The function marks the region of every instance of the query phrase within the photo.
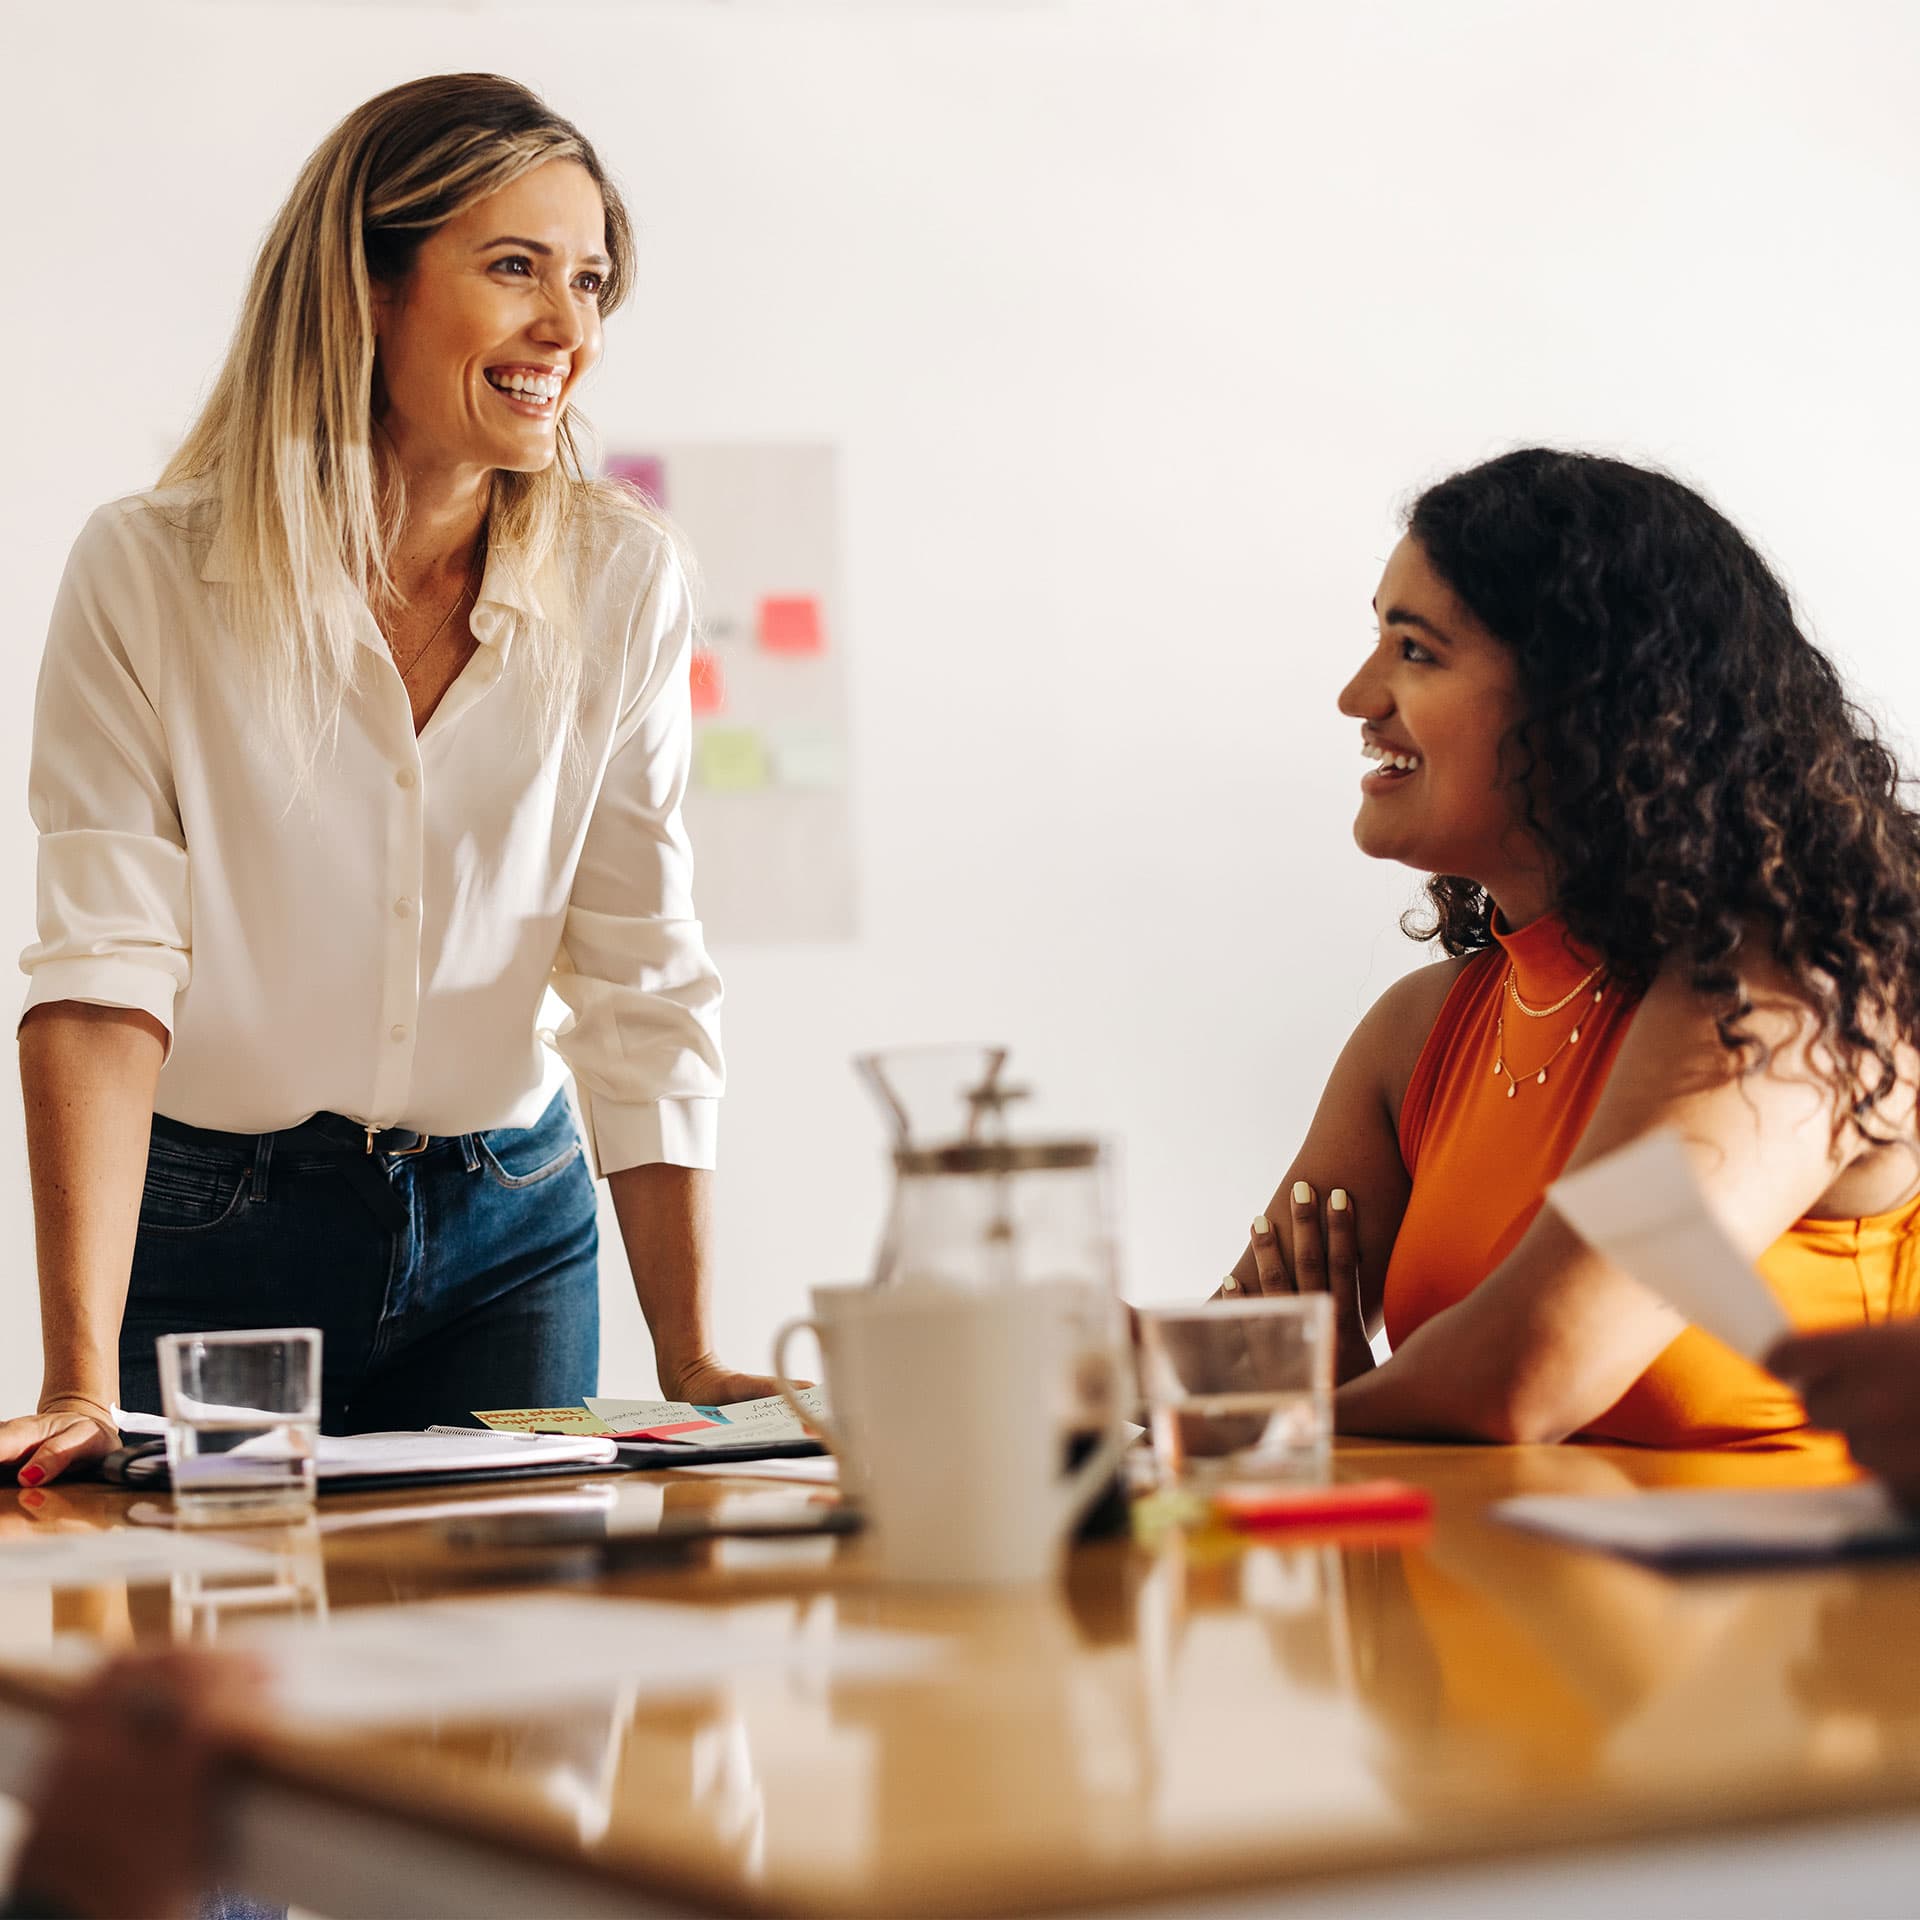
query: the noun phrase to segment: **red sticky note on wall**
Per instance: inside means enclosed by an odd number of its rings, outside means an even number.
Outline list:
[[[648,454],[613,454],[606,457],[605,468],[606,476],[632,484],[657,507],[664,510],[667,504],[665,464],[660,456]]]
[[[723,664],[718,655],[706,648],[697,646],[692,651],[690,674],[692,712],[697,716],[721,715],[725,709],[725,677]]]
[[[811,596],[763,597],[759,609],[759,643],[765,652],[790,655],[818,655],[826,650],[826,638],[818,601]]]

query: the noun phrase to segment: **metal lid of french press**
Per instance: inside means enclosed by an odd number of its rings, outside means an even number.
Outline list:
[[[1007,1056],[1005,1048],[987,1051],[985,1073],[980,1083],[964,1092],[969,1114],[965,1135],[961,1140],[930,1146],[915,1146],[906,1139],[905,1116],[882,1085],[883,1095],[894,1109],[903,1140],[892,1153],[895,1170],[904,1175],[950,1174],[967,1175],[1084,1169],[1099,1165],[1105,1155],[1103,1142],[1090,1138],[1013,1141],[1005,1135],[1005,1110],[1012,1102],[1029,1097],[1030,1088],[1002,1085],[999,1077]],[[997,1130],[998,1138],[984,1137]]]

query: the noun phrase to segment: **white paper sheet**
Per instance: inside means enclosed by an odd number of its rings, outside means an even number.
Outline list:
[[[1835,1487],[1808,1489],[1670,1489],[1623,1496],[1526,1495],[1496,1503],[1493,1512],[1509,1524],[1576,1544],[1599,1548],[1662,1564],[1732,1564],[1744,1561],[1822,1560],[1843,1552],[1920,1548],[1920,1531],[1879,1482],[1863,1481]]]
[[[1780,1305],[1712,1213],[1678,1135],[1662,1129],[1550,1185],[1546,1196],[1585,1240],[1690,1321],[1755,1362],[1792,1329]]]
[[[791,1459],[776,1459],[738,1463],[723,1461],[693,1461],[670,1470],[674,1474],[766,1479],[836,1486],[839,1480],[839,1462],[830,1455]]]
[[[60,1588],[89,1586],[124,1580],[131,1584],[168,1580],[176,1571],[209,1574],[270,1572],[276,1563],[272,1555],[221,1540],[129,1528],[67,1533],[53,1531],[50,1525],[44,1533],[0,1535],[0,1586],[43,1585]]]
[[[722,1416],[723,1423],[672,1434],[674,1440],[696,1446],[718,1446],[806,1439],[812,1437],[778,1394],[708,1409],[688,1403],[591,1397],[584,1403],[593,1415],[617,1431],[706,1419],[714,1411]],[[824,1396],[818,1387],[799,1389],[796,1397],[810,1412],[824,1412]]]
[[[771,1668],[864,1677],[910,1673],[933,1661],[941,1643],[927,1636],[838,1627],[829,1639],[796,1637],[780,1614],[573,1595],[533,1595],[337,1610],[324,1622],[265,1621],[238,1626],[222,1638],[264,1656],[275,1706],[299,1724],[328,1729],[451,1721],[565,1709],[633,1687],[646,1698],[696,1694],[739,1672]]]
[[[579,1464],[583,1470],[614,1464],[619,1455],[612,1441],[589,1436],[553,1436],[445,1427],[416,1432],[402,1431],[319,1437],[315,1470],[320,1480],[367,1475],[389,1475],[398,1480],[421,1474],[520,1467],[530,1464]],[[164,1459],[156,1455],[131,1462],[126,1473],[129,1485],[156,1479],[165,1467]]]

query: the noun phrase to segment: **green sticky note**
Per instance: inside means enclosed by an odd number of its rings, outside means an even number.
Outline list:
[[[711,726],[700,729],[696,744],[696,774],[700,785],[718,791],[750,791],[769,785],[769,770],[765,747],[759,734],[750,728]]]

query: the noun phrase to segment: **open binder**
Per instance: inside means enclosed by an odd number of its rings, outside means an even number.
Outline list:
[[[503,1433],[483,1428],[442,1427],[422,1431],[319,1436],[315,1485],[320,1495],[485,1481],[661,1469],[698,1462],[739,1462],[813,1455],[823,1451],[818,1441],[798,1439],[701,1446],[665,1441],[617,1441],[606,1437]],[[170,1486],[164,1439],[144,1436],[104,1458],[100,1473],[107,1481],[145,1491],[163,1490]]]

